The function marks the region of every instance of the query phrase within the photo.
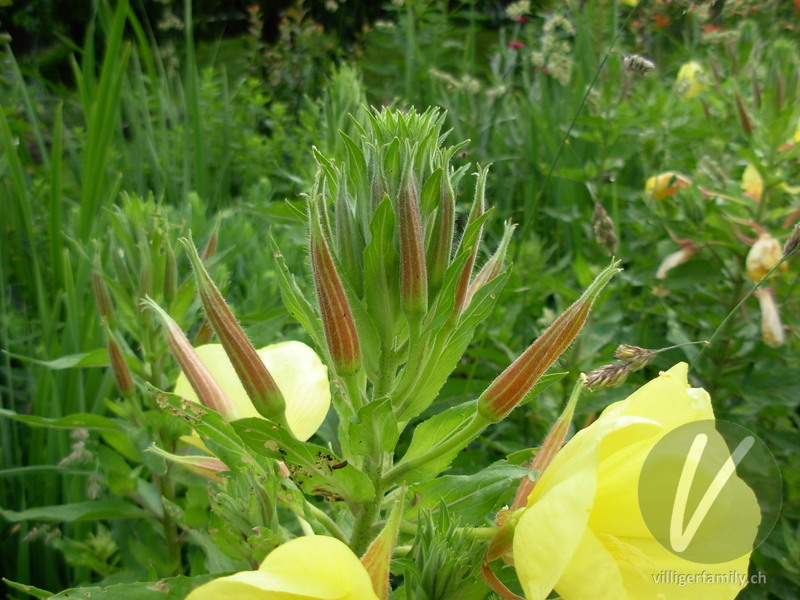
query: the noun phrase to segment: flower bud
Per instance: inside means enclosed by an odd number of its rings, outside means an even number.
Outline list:
[[[199,399],[203,405],[219,413],[228,420],[234,420],[239,418],[238,411],[204,364],[178,325],[158,304],[148,297],[142,300],[142,306],[152,309],[161,322],[163,331],[169,348]]]
[[[317,198],[312,198],[310,205],[310,248],[312,272],[327,346],[336,372],[340,375],[351,375],[357,372],[361,365],[360,345],[354,320],[346,293],[329,248],[323,229],[321,210]]]
[[[120,347],[108,325],[104,321],[104,326],[107,340],[106,344],[112,371],[118,390],[126,397],[134,391],[134,384],[130,370],[125,360]]]
[[[277,423],[284,424],[284,415],[285,403],[280,390],[266,367],[260,359],[255,349],[228,306],[203,265],[192,240],[180,239],[186,249],[193,267],[199,295],[206,313],[206,317],[229,357],[243,386],[260,415]]]
[[[455,194],[450,179],[450,173],[446,172],[442,174],[440,207],[436,214],[436,219],[431,233],[427,264],[430,288],[434,291],[441,287],[445,271],[450,264],[455,220]]]
[[[761,330],[762,328],[762,339],[765,344],[774,347],[781,347],[785,342],[785,331],[780,316],[773,292],[769,289],[759,288],[754,293],[758,299],[760,304],[762,319]]]
[[[474,245],[461,273],[457,282],[455,294],[454,315],[460,315],[466,307],[467,303],[468,291],[469,286],[482,235],[482,226],[475,239]],[[479,167],[473,202],[467,222],[467,228],[483,215],[485,211],[485,191],[488,168],[481,168]]]
[[[745,134],[748,136],[752,135],[753,131],[753,125],[746,108],[742,96],[738,93],[735,94],[735,99],[737,111],[742,128]]]
[[[764,232],[753,245],[747,255],[746,260],[746,273],[748,278],[754,282],[758,282],[781,261],[784,255],[783,250],[777,240],[768,233]],[[781,270],[786,271],[789,265],[784,262],[781,266]]]
[[[413,160],[409,159],[401,181],[397,204],[397,211],[400,241],[400,279],[402,307],[407,316],[417,319],[427,311],[428,303],[428,292],[427,273],[419,206],[419,187],[413,169]]]
[[[95,301],[99,316],[111,322],[114,316],[113,304],[111,300],[109,292],[102,274],[98,271],[92,271],[91,278]]]
[[[797,223],[793,229],[784,247],[783,252],[784,256],[788,256],[793,253],[800,243],[800,223]]]
[[[178,287],[177,278],[177,264],[176,257],[169,239],[165,239],[165,260],[164,271],[163,294],[165,300],[169,305],[176,296]]]
[[[478,411],[481,416],[491,422],[498,422],[510,413],[525,397],[539,379],[545,372],[569,346],[581,330],[596,298],[613,276],[620,271],[617,261],[600,273],[579,299],[555,320],[528,349],[498,376],[481,395],[478,401]]]
[[[499,275],[504,265],[505,258],[512,235],[517,226],[508,221],[505,224],[504,234],[496,251],[483,266],[473,280],[468,289],[467,297],[465,303],[465,307],[468,307],[474,294],[478,292],[481,288]]]
[[[177,455],[166,451],[152,444],[147,450],[162,457],[168,461],[182,466],[195,473],[214,481],[223,481],[217,474],[218,473],[231,470],[221,460],[215,457],[194,455],[186,456]]]

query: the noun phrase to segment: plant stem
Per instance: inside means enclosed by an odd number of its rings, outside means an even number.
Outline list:
[[[371,530],[379,514],[383,498],[383,492],[385,488],[380,485],[382,472],[381,461],[370,456],[365,458],[364,471],[370,478],[375,486],[375,495],[371,500],[361,505],[361,509],[356,518],[349,545],[355,554],[360,556],[365,552],[372,539]]]

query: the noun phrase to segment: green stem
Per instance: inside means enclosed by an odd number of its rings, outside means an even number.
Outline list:
[[[344,533],[335,521],[326,513],[306,500],[305,505],[313,517],[334,537],[346,543],[346,537]]]
[[[464,447],[482,432],[490,423],[489,421],[476,412],[472,420],[446,440],[417,457],[402,461],[387,472],[382,481],[382,487],[386,489],[394,485],[406,474],[444,455]]]
[[[356,414],[363,407],[364,402],[359,381],[359,375],[358,373],[341,377],[345,390],[345,391]]]
[[[365,458],[364,471],[370,478],[375,486],[375,495],[370,501],[363,503],[355,521],[349,546],[357,556],[363,555],[372,539],[372,529],[379,514],[383,498],[383,492],[385,488],[380,485],[382,472],[381,461],[370,456]]]

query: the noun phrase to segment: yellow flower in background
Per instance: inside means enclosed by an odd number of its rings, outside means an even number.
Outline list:
[[[288,425],[292,433],[298,440],[305,441],[313,435],[325,419],[329,409],[331,399],[327,368],[310,346],[296,341],[288,341],[261,348],[257,353],[272,375],[286,402],[285,414]],[[249,398],[237,376],[229,358],[220,344],[209,344],[196,348],[196,352],[234,405],[239,418],[261,417]],[[173,393],[195,402],[200,402],[185,375],[180,373]]]
[[[278,547],[267,556],[257,571],[247,571],[214,580],[201,586],[190,593],[185,600],[377,600],[368,572],[348,546],[335,538],[313,535],[294,539]]]
[[[759,203],[763,195],[764,182],[758,170],[753,165],[748,164],[743,172],[740,186],[744,193],[744,195]]]
[[[709,396],[703,389],[689,387],[686,363],[680,363],[644,386],[625,400],[610,405],[593,424],[576,434],[558,453],[537,482],[517,523],[513,541],[514,563],[527,600],[544,600],[554,588],[564,600],[635,600],[663,598],[673,600],[729,600],[734,598],[747,581],[749,554],[717,564],[701,564],[684,559],[669,551],[654,537],[643,518],[637,491],[644,462],[658,441],[682,425],[714,418]],[[755,493],[741,480],[734,476],[729,482],[732,492],[726,497],[728,516],[735,516],[738,536],[749,544],[755,537],[761,517]],[[697,583],[681,586],[659,577],[673,572],[682,576],[705,577],[726,574],[727,579],[710,584]]]
[[[704,69],[697,61],[690,61],[682,65],[678,73],[676,82],[678,94],[685,99],[690,99],[699,95],[709,87],[704,80]]]
[[[752,281],[757,282],[776,266],[783,257],[783,249],[777,239],[765,232],[760,234],[759,238],[751,247],[746,258],[746,273],[748,278]],[[781,270],[786,271],[789,265],[785,262],[781,266]]]
[[[645,196],[658,200],[677,194],[680,188],[684,188],[690,185],[691,181],[688,177],[672,171],[668,171],[651,177],[646,181],[645,190]]]

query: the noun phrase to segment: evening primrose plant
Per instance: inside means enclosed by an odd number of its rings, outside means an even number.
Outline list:
[[[341,134],[348,157],[338,159],[314,150],[319,173],[306,199],[310,286],[302,287],[271,239],[284,304],[310,337],[320,356],[301,342],[284,342],[257,352],[213,281],[191,239],[183,239],[207,321],[220,343],[194,347],[176,322],[152,298],[141,303],[161,325],[163,334],[182,371],[172,393],[151,387],[164,411],[188,423],[195,434],[184,438],[204,452],[193,461],[155,452],[206,476],[219,529],[212,540],[245,569],[207,568],[221,576],[194,588],[187,598],[437,598],[484,597],[490,588],[505,598],[521,598],[505,584],[521,589],[528,599],[545,599],[553,588],[571,590],[574,598],[596,597],[582,573],[598,568],[609,587],[603,598],[640,598],[639,590],[665,591],[638,566],[624,567],[625,559],[595,555],[593,548],[618,535],[616,506],[636,507],[637,461],[627,466],[607,453],[628,439],[641,463],[653,442],[685,421],[713,417],[707,393],[689,390],[685,365],[621,404],[563,448],[582,381],[536,457],[526,465],[503,461],[469,477],[441,476],[461,450],[561,376],[544,374],[579,334],[597,297],[619,269],[616,261],[600,272],[585,292],[473,400],[431,413],[431,408],[468,346],[478,324],[489,316],[509,273],[503,261],[514,226],[507,224],[499,245],[484,258],[482,230],[492,211],[487,204],[488,168],[478,167],[466,186],[468,168],[451,164],[462,145],[447,146],[443,113],[371,109],[359,126],[356,138]],[[625,542],[640,562],[657,571],[679,564],[651,543]],[[516,567],[519,583],[504,582],[490,564],[501,557]],[[336,435],[320,445],[313,435],[325,418],[335,424]],[[744,502],[757,524],[758,507],[748,486],[737,479]],[[716,588],[714,598],[733,598],[740,587]],[[460,211],[457,202],[461,188],[468,188],[469,207]],[[746,569],[749,553],[737,558],[736,568]],[[492,526],[491,514],[508,502]],[[438,564],[436,577],[426,567]],[[595,524],[589,514],[603,515]]]

